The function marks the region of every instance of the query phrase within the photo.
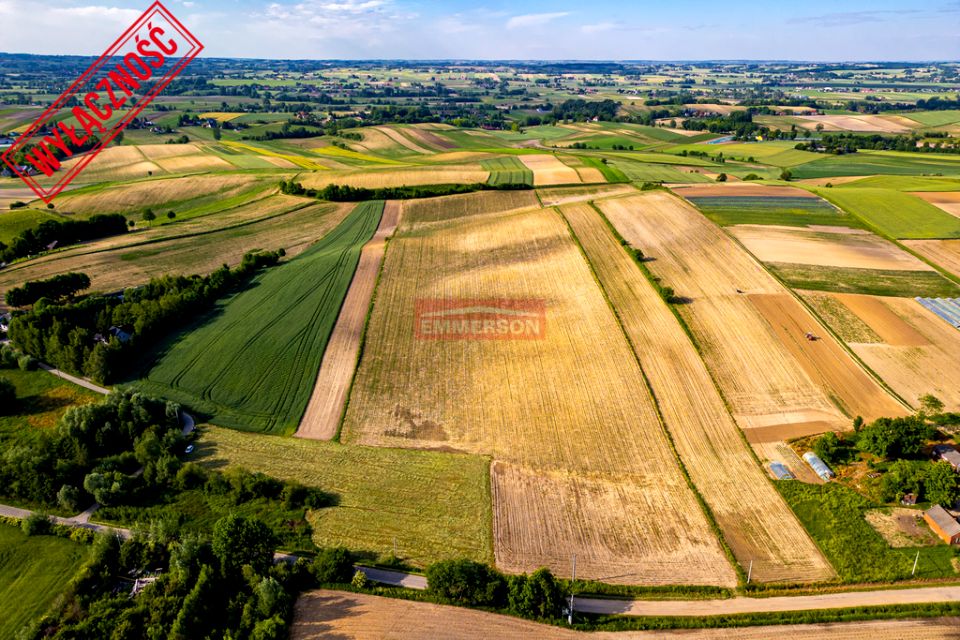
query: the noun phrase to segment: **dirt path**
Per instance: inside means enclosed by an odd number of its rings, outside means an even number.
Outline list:
[[[693,640],[714,640],[732,638],[755,640],[786,637],[795,640],[818,640],[825,638],[848,640],[910,640],[960,637],[960,618],[940,618],[921,620],[883,620],[817,624],[710,629],[694,629],[612,632],[580,632],[564,627],[541,624],[508,616],[457,607],[395,599],[380,596],[324,590],[305,592],[297,601],[291,639],[300,640],[325,638],[350,639],[391,638],[397,640],[428,638],[444,638],[450,640],[467,640],[475,638],[537,638],[549,640],[648,640],[668,638],[687,638]]]
[[[401,217],[401,203],[392,201],[387,203],[377,231],[371,240],[363,247],[357,269],[325,351],[316,383],[306,410],[295,435],[299,437],[328,440],[335,437],[357,363],[365,322],[384,255],[386,241],[394,232]]]
[[[38,363],[39,368],[55,375],[72,383],[98,393],[105,395],[109,394],[110,390],[95,384],[85,379],[73,376],[43,363]]]

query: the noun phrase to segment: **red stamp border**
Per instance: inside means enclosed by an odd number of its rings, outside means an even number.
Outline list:
[[[111,142],[121,130],[147,106],[159,92],[166,88],[176,75],[203,50],[203,46],[193,35],[161,2],[157,0],[66,90],[59,97],[1,156],[5,164],[21,178],[47,204],[66,187],[83,168]],[[154,85],[149,92],[130,108],[123,118],[110,129],[101,140],[100,145],[85,155],[50,189],[44,189],[31,176],[21,172],[11,158],[13,153],[27,144],[33,135],[90,77],[102,68],[139,29],[158,15],[167,21],[192,46],[188,51],[161,80]]]

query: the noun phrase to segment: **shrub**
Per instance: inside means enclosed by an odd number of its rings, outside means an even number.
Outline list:
[[[7,414],[12,414],[16,412],[17,406],[17,397],[15,385],[9,379],[0,377],[0,415]]]
[[[78,488],[72,485],[63,484],[57,494],[57,501],[59,506],[65,510],[71,512],[79,511],[81,507],[81,494]]]
[[[34,513],[23,520],[21,524],[22,531],[28,536],[39,535],[45,535],[50,533],[52,523],[47,515]]]
[[[358,569],[354,574],[350,584],[354,587],[353,588],[361,590],[367,588],[369,581],[365,573]]]
[[[428,566],[427,577],[430,591],[439,596],[458,603],[475,606],[502,606],[506,601],[506,582],[503,576],[487,565],[464,559],[440,561]]]
[[[343,547],[324,548],[314,559],[309,570],[320,584],[334,583],[345,583],[349,581],[354,572],[352,559],[348,550]]]
[[[24,354],[19,357],[17,361],[19,369],[23,371],[31,371],[37,369],[37,360],[31,356]]]
[[[717,176],[716,181],[719,182],[725,182],[729,179],[726,173],[721,173]]]
[[[925,422],[925,420],[917,416],[910,416],[901,418],[879,418],[872,423],[862,428],[857,441],[859,449],[890,460],[908,457],[914,457],[921,453],[927,441],[935,435],[935,428]]]
[[[542,567],[529,576],[511,576],[509,600],[510,608],[520,615],[540,619],[552,619],[560,616],[564,605],[564,597],[560,586],[550,571]]]

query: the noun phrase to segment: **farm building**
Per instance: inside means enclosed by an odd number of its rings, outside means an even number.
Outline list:
[[[770,469],[774,475],[779,480],[790,480],[795,479],[793,475],[783,463],[776,461],[770,462]]]
[[[960,523],[940,505],[935,505],[924,513],[924,518],[931,528],[942,540],[948,544],[960,544]]]
[[[834,472],[830,469],[828,465],[821,460],[817,455],[812,452],[808,452],[803,455],[803,458],[820,478],[826,481],[828,481],[835,476]]]
[[[940,460],[948,462],[954,470],[960,472],[960,452],[955,447],[948,445],[937,445],[933,447],[932,454],[934,460]]]

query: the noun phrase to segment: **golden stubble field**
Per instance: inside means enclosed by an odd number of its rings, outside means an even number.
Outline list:
[[[571,554],[577,553],[579,576],[614,582],[642,584],[733,584],[736,577],[676,462],[631,349],[562,219],[552,209],[469,214],[455,208],[463,199],[438,199],[409,205],[388,250],[359,367],[343,425],[342,440],[351,443],[483,453],[493,456],[494,546],[498,566],[509,571],[529,571],[543,565],[568,576]],[[417,340],[413,332],[417,299],[471,300],[491,298],[542,300],[546,306],[546,337],[532,340]]]
[[[589,205],[564,206],[561,210],[581,244],[624,327],[652,389],[666,425],[690,477],[709,506],[731,548],[743,568],[753,562],[753,579],[763,582],[827,580],[834,572],[752,456],[698,352],[667,306],[610,231],[600,214]],[[647,203],[645,197],[631,203],[630,198],[598,203],[607,212],[613,207],[655,206],[656,200]]]

